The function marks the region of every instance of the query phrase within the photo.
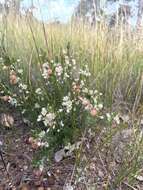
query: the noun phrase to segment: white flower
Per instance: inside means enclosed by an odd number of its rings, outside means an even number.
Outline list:
[[[82,88],[85,84],[83,80],[82,80],[80,85]]]
[[[40,136],[38,137],[42,139],[45,135],[45,131],[41,131],[38,136]]]
[[[42,92],[41,88],[37,88],[35,91],[36,94],[41,95],[42,93]]]
[[[46,108],[42,108],[41,114],[43,115],[41,116],[46,116],[47,112]]]
[[[42,121],[42,115],[39,115],[37,119],[38,122]]]
[[[21,59],[17,59],[17,62],[21,62]]]
[[[38,116],[37,121],[40,122],[38,121],[43,121],[44,125],[46,126],[50,126],[50,127],[54,125],[55,123],[55,121],[54,121],[56,117],[57,116],[53,113],[48,113],[46,109],[47,108],[42,108],[41,114]]]
[[[94,94],[97,94],[99,92],[96,90],[94,90]]]
[[[42,144],[39,140],[37,143],[37,144],[39,147],[43,145]]]
[[[0,62],[3,62],[3,58],[1,56],[0,58]]]
[[[63,109],[59,109],[59,113],[63,112]]]
[[[117,114],[114,118],[114,121],[118,124],[120,124],[120,119],[118,115]]]
[[[68,56],[65,60],[65,64],[71,66]]]
[[[63,128],[64,126],[64,125],[63,121],[60,121],[60,124]]]
[[[52,71],[49,66],[48,62],[47,62],[42,65],[43,71],[42,75],[44,79],[48,79],[50,74],[51,74]],[[50,72],[50,73],[49,74],[49,72]]]
[[[47,69],[44,69],[42,75],[44,79],[47,79],[48,78],[48,74]]]
[[[44,145],[47,149],[49,147],[49,143],[47,142],[45,142]]]
[[[19,69],[16,71],[20,74],[23,74],[23,69]]]
[[[76,64],[76,60],[74,59],[72,59],[72,62],[75,67]]]
[[[19,84],[19,88],[23,89],[21,90],[26,90],[28,86],[25,84],[21,84],[23,83]]]
[[[111,114],[110,113],[106,113],[107,119],[109,121],[111,121]]]
[[[91,76],[91,72],[90,74],[89,70],[84,70],[80,69],[79,73],[84,76],[87,77]]]
[[[49,126],[47,125],[52,126],[54,126],[52,125],[56,122],[54,122],[55,118],[56,117],[54,113],[50,113],[46,114],[46,116],[44,117],[44,121],[43,122],[45,126]]]
[[[61,65],[59,64],[58,64],[55,69],[55,71],[57,75],[57,76],[61,76],[62,72],[63,74],[63,69]]]
[[[59,134],[60,130],[60,129],[58,129],[57,131]]]
[[[7,70],[8,67],[4,65],[2,68],[3,70]]]
[[[103,108],[103,104],[98,104],[98,108],[101,109]]]
[[[66,73],[64,73],[64,79],[70,78],[70,76]]]
[[[62,52],[65,56],[66,54],[67,53],[65,49],[63,49]]]
[[[65,96],[64,98],[63,96],[63,101],[62,106],[66,108],[66,112],[69,113],[70,113],[70,112],[72,109],[72,102],[69,97],[70,96]]]
[[[84,93],[88,93],[88,89],[86,88],[84,88],[83,91]]]
[[[26,94],[29,94],[29,91],[27,89]]]
[[[89,94],[92,95],[93,95],[93,90],[89,90]]]
[[[99,116],[100,119],[104,119],[104,116]]]
[[[48,69],[49,67],[49,63],[47,62],[42,65],[43,69]]]
[[[63,99],[64,102],[68,101],[69,99],[68,95],[67,97],[66,95]]]

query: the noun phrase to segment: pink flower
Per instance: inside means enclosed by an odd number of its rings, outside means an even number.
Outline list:
[[[49,68],[47,71],[48,76],[50,76],[52,73],[52,69]]]
[[[79,98],[84,106],[86,106],[90,104],[90,101],[88,99],[81,97],[79,97]]]
[[[97,115],[97,111],[94,107],[90,112],[91,116],[95,117]]]

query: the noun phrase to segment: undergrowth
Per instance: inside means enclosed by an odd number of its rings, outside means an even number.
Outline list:
[[[139,115],[143,110],[142,104],[143,66],[142,62],[143,58],[142,49],[142,32],[131,28],[127,30],[121,26],[110,29],[103,23],[96,28],[80,23],[79,24],[73,23],[57,25],[58,24],[45,24],[25,18],[17,19],[11,22],[11,18],[8,17],[5,23],[0,22],[0,101],[5,102],[12,106],[21,113],[23,120],[33,126],[33,135],[29,139],[30,144],[40,155],[38,163],[42,163],[56,151],[65,147],[70,147],[82,137],[83,132],[92,127],[94,138],[100,130],[103,131],[103,139],[101,149],[110,149],[112,139],[116,133],[122,129],[119,126],[120,121],[118,115],[112,114],[112,109],[119,113],[125,110],[129,110],[133,118],[137,112]],[[123,162],[122,167],[118,167],[118,171],[114,176],[114,181],[108,180],[105,188],[110,190],[121,184],[128,176],[129,182],[132,182],[136,173],[138,172],[142,162],[141,155],[142,157],[142,142],[137,136],[135,142],[127,148],[129,152],[127,160]],[[82,163],[79,150],[76,152],[78,156],[77,163]],[[102,125],[102,130],[97,128]]]

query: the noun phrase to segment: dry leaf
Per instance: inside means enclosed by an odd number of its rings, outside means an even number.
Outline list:
[[[33,173],[36,177],[40,177],[42,175],[42,171],[38,169],[35,169],[33,172]]]
[[[12,115],[3,113],[3,114],[0,115],[0,124],[5,127],[11,128],[14,124],[14,119]]]
[[[40,187],[36,190],[44,190],[44,187]]]
[[[30,190],[30,189],[29,185],[25,184],[22,184],[21,188],[19,189],[22,190]]]

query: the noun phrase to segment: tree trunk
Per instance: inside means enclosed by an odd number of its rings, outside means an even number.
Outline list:
[[[138,12],[137,25],[137,27],[140,27],[142,23],[143,15],[143,0],[139,0],[138,3],[139,7]]]

